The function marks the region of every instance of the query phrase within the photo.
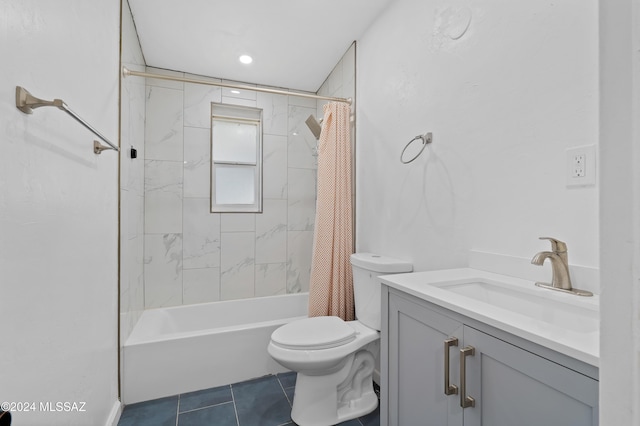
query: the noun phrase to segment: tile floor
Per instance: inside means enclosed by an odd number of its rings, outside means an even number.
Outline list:
[[[291,372],[268,376],[244,382],[139,403],[126,406],[117,426],[205,426],[209,425],[222,426],[273,426],[296,425],[291,420],[290,415],[295,385],[296,373]],[[360,418],[341,423],[340,426],[379,426],[379,408],[373,412]]]

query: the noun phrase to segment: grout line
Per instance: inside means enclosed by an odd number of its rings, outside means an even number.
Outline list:
[[[232,403],[234,401],[225,401],[227,402],[223,402],[216,404],[204,406],[181,412],[179,413],[181,414],[188,413],[205,409],[220,406],[226,404]]]
[[[232,396],[232,400],[234,408],[234,410],[236,418],[237,425],[240,426],[236,403],[235,400],[235,396],[233,390],[233,385],[230,385],[231,392]]]
[[[178,395],[177,407],[176,412],[176,420],[175,425],[178,426],[179,422],[180,406],[181,396],[179,393]]]
[[[185,167],[184,168],[185,160],[185,152],[186,148],[185,144],[184,119],[186,106],[185,101],[185,84],[183,83],[181,88],[182,94],[181,122],[182,138],[182,157],[181,178],[181,189],[180,200],[182,208],[181,215],[181,224],[182,246],[181,260],[182,260],[180,273],[181,287],[181,305],[185,305],[185,290],[184,267],[183,268],[185,258],[184,243],[185,219],[184,208],[185,210],[185,187],[184,183]]]
[[[286,398],[290,405],[291,406],[292,406],[292,402],[287,395],[287,394],[282,383],[281,383],[280,379],[276,374],[276,377],[281,388]]]

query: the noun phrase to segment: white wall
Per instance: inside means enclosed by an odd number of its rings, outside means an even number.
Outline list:
[[[543,247],[534,237],[547,233],[568,241],[572,263],[602,270],[600,402],[600,425],[630,425],[640,423],[640,312],[639,177],[633,165],[638,163],[640,76],[640,0],[617,2],[581,2],[500,2],[500,9],[485,2],[473,3],[471,24],[466,34],[457,40],[446,37],[447,28],[460,28],[455,13],[445,16],[446,4],[398,0],[386,12],[359,43],[358,78],[358,197],[359,249],[379,251],[413,260],[420,270],[465,265],[468,249],[528,258]],[[598,177],[600,188],[564,189],[563,151],[567,146],[598,144],[601,157]],[[399,166],[395,159],[407,139],[426,130],[434,130],[434,143],[425,159],[412,169]],[[459,8],[469,2],[446,3]]]
[[[358,43],[357,249],[376,252],[413,261],[416,270],[467,266],[470,250],[512,256],[526,264],[536,252],[548,249],[548,243],[537,240],[539,236],[554,236],[568,243],[570,264],[598,268],[598,187],[572,188],[565,187],[565,150],[569,147],[598,144],[598,17],[596,1],[533,2],[449,1],[397,0],[384,12]],[[434,142],[419,159],[409,165],[401,165],[399,155],[410,138],[427,131],[433,132]],[[544,266],[550,278],[550,265]]]
[[[13,412],[15,425],[104,425],[117,407],[117,316],[118,154],[110,150],[95,156],[92,147],[93,135],[59,109],[42,108],[27,116],[15,108],[15,86],[19,84],[43,99],[62,98],[74,110],[114,142],[118,142],[118,104],[119,2],[69,0],[62,6],[56,2],[0,0],[0,57],[4,58],[0,71],[0,250],[0,323],[3,329],[0,344],[0,400],[35,402],[38,412]],[[39,402],[86,402],[85,412],[39,412]]]
[[[640,46],[640,0],[610,2],[605,0],[600,2],[600,97],[602,188],[600,200],[602,288],[601,311],[600,425],[640,425],[640,286],[640,195],[640,173],[637,168],[640,161]]]

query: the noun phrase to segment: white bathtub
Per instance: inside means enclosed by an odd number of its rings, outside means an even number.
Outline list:
[[[265,375],[287,371],[268,356],[267,349],[272,331],[284,324],[307,315],[308,293],[296,294],[219,302],[146,310],[141,316],[124,346],[123,364],[124,372],[122,399],[127,404],[233,383]]]

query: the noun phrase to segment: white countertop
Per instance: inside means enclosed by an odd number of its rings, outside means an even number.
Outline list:
[[[469,268],[454,269],[387,275],[379,276],[383,283],[391,287],[465,316],[471,318],[594,366],[599,367],[599,296],[587,297],[576,296],[536,287],[535,282]],[[436,286],[439,283],[452,281],[487,281],[510,287],[531,296],[530,300],[540,301],[540,309],[545,310],[545,302],[558,306],[557,302],[568,305],[567,312],[575,308],[589,317],[590,327],[582,327],[579,322],[584,320],[578,317],[572,318],[570,313],[563,313],[561,321],[551,315],[547,318],[543,310],[540,315],[544,320],[536,319],[518,312],[517,305],[512,309],[506,309]]]

